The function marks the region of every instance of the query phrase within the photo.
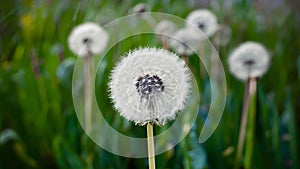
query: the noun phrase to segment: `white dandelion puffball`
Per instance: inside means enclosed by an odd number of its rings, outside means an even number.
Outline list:
[[[176,25],[172,22],[168,20],[164,20],[160,22],[156,25],[155,29],[155,33],[157,34],[161,34],[170,36],[174,34],[176,30]]]
[[[215,44],[219,46],[225,46],[230,42],[231,38],[232,32],[230,27],[226,25],[220,25],[218,29],[214,35],[213,38],[214,45]]]
[[[108,35],[105,30],[104,30],[98,25],[94,23],[89,22],[77,26],[72,30],[68,38],[68,43],[69,47],[72,52],[80,57],[86,57],[92,54],[98,54],[104,51],[108,41]]]
[[[147,4],[143,3],[139,3],[135,5],[132,9],[132,13],[135,14],[140,14],[146,12],[150,11],[149,10],[149,6]]]
[[[140,125],[144,125],[148,122],[154,123],[158,125],[163,125],[169,120],[174,120],[179,112],[184,109],[186,100],[188,99],[191,87],[191,75],[183,60],[182,60],[175,54],[163,49],[149,48],[142,48],[130,52],[116,65],[111,74],[111,80],[109,84],[110,92],[110,96],[114,104],[114,107],[119,111],[121,116]]]
[[[231,54],[228,59],[229,68],[231,73],[241,80],[246,80],[249,78],[256,77],[260,77],[265,74],[265,73],[268,69],[271,57],[270,56],[265,48],[265,47],[258,43],[254,42],[245,42],[235,49]]]
[[[199,10],[192,11],[188,16],[186,20],[187,23],[186,24],[187,27],[195,26],[198,28],[205,34],[209,37],[215,33],[218,27],[217,18],[214,13],[206,9],[197,9]]]
[[[192,28],[184,28],[179,30],[172,36],[172,38],[169,43],[171,48],[176,52],[181,55],[191,55],[194,53],[193,50],[195,51],[199,48],[201,40],[204,38]]]

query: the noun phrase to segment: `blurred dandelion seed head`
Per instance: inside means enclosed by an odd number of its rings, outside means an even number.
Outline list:
[[[230,42],[231,38],[232,32],[230,27],[226,25],[219,25],[219,27],[215,33],[213,37],[213,42],[218,46],[225,46]]]
[[[253,78],[260,77],[264,75],[268,69],[270,62],[271,57],[270,56],[264,46],[258,43],[254,42],[245,42],[235,49],[231,54],[228,59],[229,69],[231,73],[239,79],[244,81],[248,79],[249,78]]]
[[[143,13],[148,12],[150,11],[149,6],[145,3],[139,3],[135,5],[131,10],[132,10],[131,13],[135,14],[139,14]]]
[[[176,25],[172,22],[168,20],[164,20],[160,22],[156,25],[155,29],[155,33],[157,34],[161,34],[170,36],[174,34],[176,30]]]
[[[85,57],[91,54],[98,54],[104,51],[108,41],[108,34],[98,25],[94,23],[88,22],[83,24],[82,24],[75,27],[71,32],[68,38],[68,43],[69,47],[72,52],[80,57]]]
[[[172,49],[176,52],[181,55],[191,55],[194,53],[193,50],[196,51],[199,47],[201,39],[203,39],[202,35],[196,32],[195,28],[185,28],[178,30],[172,37],[174,38],[169,40],[171,41],[169,43]]]
[[[198,28],[205,34],[209,37],[215,33],[218,27],[217,18],[214,13],[206,9],[199,9],[191,12],[188,16],[186,20],[186,26],[189,27],[195,26]]]
[[[118,63],[111,73],[111,79],[109,84],[110,96],[115,107],[121,115],[128,120],[132,121],[139,125],[143,125],[149,121],[158,125],[164,125],[169,120],[174,120],[179,112],[184,109],[186,100],[188,99],[191,86],[191,75],[183,60],[180,59],[177,55],[166,50],[154,48],[141,48],[130,52]]]

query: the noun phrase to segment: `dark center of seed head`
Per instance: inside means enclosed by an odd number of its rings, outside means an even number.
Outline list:
[[[87,44],[90,43],[91,40],[88,38],[84,38],[83,40],[83,44]]]
[[[146,8],[145,7],[141,7],[137,12],[138,13],[142,13],[146,12]]]
[[[198,25],[198,27],[200,30],[204,30],[205,28],[205,26],[201,21]]]
[[[252,60],[248,60],[243,63],[247,66],[251,66],[255,64],[256,63]]]
[[[161,78],[156,75],[151,76],[148,74],[144,75],[146,76],[140,76],[137,80],[136,84],[135,84],[137,92],[139,93],[142,98],[149,98],[149,96],[153,96],[155,93],[159,93],[164,92],[164,86],[162,81]]]

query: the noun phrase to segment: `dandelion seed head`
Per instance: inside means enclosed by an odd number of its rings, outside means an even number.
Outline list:
[[[131,13],[135,14],[139,14],[147,12],[149,12],[149,6],[147,4],[143,3],[139,3],[137,4],[132,8],[132,12]]]
[[[215,44],[219,46],[225,46],[230,42],[231,38],[232,32],[230,27],[226,25],[220,25],[218,29],[215,33],[213,37],[213,40],[214,44]]]
[[[195,26],[200,29],[203,33],[207,35],[208,37],[214,34],[218,27],[217,18],[214,13],[206,9],[197,9],[199,10],[192,11],[188,16],[186,20],[187,22],[186,26],[188,27]]]
[[[137,79],[136,86],[137,91],[140,95],[142,100],[144,98],[148,99],[152,99],[149,97],[153,97],[156,93],[164,92],[164,86],[162,80],[156,75],[151,76],[148,74],[144,75],[146,76],[141,76]]]
[[[203,38],[200,34],[196,32],[194,28],[184,28],[179,30],[173,35],[173,39],[172,40],[171,38],[169,43],[172,49],[176,52],[181,55],[191,55],[194,53],[193,50],[195,51],[199,48],[201,39]]]
[[[169,120],[174,120],[179,112],[184,109],[186,100],[188,99],[191,86],[191,75],[183,60],[180,59],[177,55],[166,50],[154,48],[141,48],[130,52],[125,56],[122,59],[111,72],[111,77],[109,85],[111,99],[114,104],[114,106],[121,116],[140,125],[144,125],[145,123],[150,122],[160,125],[164,124]]]
[[[229,69],[231,73],[239,79],[244,81],[248,79],[249,78],[256,77],[260,77],[264,75],[268,69],[271,57],[270,56],[264,46],[259,43],[255,42],[245,42],[235,49],[231,54],[228,59]]]
[[[160,22],[159,22],[155,28],[155,33],[158,34],[169,35],[169,36],[173,35],[176,30],[176,25],[172,22],[168,20],[164,20]]]
[[[104,51],[108,41],[108,34],[98,25],[94,23],[88,22],[83,24],[82,24],[75,27],[71,32],[68,38],[68,43],[69,47],[72,52],[80,57],[84,57],[88,56],[92,54],[98,54]]]

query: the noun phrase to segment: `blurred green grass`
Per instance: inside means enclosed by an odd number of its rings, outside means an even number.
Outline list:
[[[0,13],[0,150],[0,168],[131,168],[147,168],[147,159],[132,159],[116,156],[96,146],[84,133],[77,119],[73,106],[71,88],[72,69],[77,58],[69,50],[66,42],[70,30],[76,25],[85,21],[94,21],[103,25],[119,17],[126,15],[131,7],[139,2],[134,0],[98,1],[60,1],[56,0],[40,1],[36,0],[26,1],[13,0],[1,2]],[[201,102],[198,120],[190,134],[182,142],[173,149],[163,154],[157,156],[157,168],[233,168],[237,141],[244,84],[236,79],[228,73],[227,57],[231,50],[243,41],[252,40],[260,42],[268,48],[272,56],[272,62],[269,71],[258,83],[256,122],[255,127],[253,157],[251,161],[252,168],[272,168],[276,169],[287,168],[298,169],[300,160],[299,153],[300,95],[300,66],[299,62],[300,54],[300,36],[299,7],[294,5],[263,5],[265,1],[251,1],[247,0],[231,1],[205,1],[155,0],[147,1],[152,11],[166,12],[185,18],[190,11],[199,7],[209,8],[217,15],[219,22],[230,26],[232,30],[232,36],[229,44],[218,49],[226,74],[228,91],[226,105],[222,119],[217,129],[211,138],[203,144],[197,143],[199,131],[208,109],[210,101],[209,78],[197,78],[200,88]],[[124,132],[144,136],[144,131],[133,127],[127,122],[121,119],[114,119],[113,114],[107,113],[107,119],[113,119],[111,123],[116,128],[120,130],[127,128]],[[126,40],[121,47],[115,49],[115,54],[121,54],[136,46],[134,42]],[[160,46],[153,36],[142,36],[144,44],[148,42]],[[101,92],[106,93],[105,81],[99,80],[96,84]],[[199,61],[195,61],[191,58],[191,67],[198,67]],[[108,99],[105,109],[111,109]],[[106,60],[112,66],[115,60]],[[12,137],[12,131],[18,137]],[[274,4],[284,1],[276,0]]]

